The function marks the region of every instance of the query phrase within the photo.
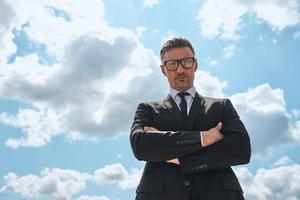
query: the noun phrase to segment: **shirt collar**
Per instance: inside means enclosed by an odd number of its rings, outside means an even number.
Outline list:
[[[186,92],[187,92],[194,98],[196,94],[196,89],[194,86],[185,91]],[[181,92],[175,89],[171,88],[169,93],[170,97],[171,95],[174,100],[175,98],[175,96],[179,93]]]

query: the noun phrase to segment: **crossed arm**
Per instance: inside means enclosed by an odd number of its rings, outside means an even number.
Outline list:
[[[183,173],[192,173],[203,170],[216,169],[233,166],[234,165],[245,164],[249,162],[251,153],[250,140],[247,132],[243,124],[240,120],[234,108],[229,100],[225,100],[223,109],[222,124],[218,123],[215,127],[205,131],[201,131],[202,135],[202,143],[199,131],[159,131],[153,126],[152,119],[152,111],[150,105],[144,104],[140,104],[137,109],[131,131],[130,138],[132,148],[136,159],[154,162],[167,162],[181,165]]]
[[[202,147],[206,147],[220,140],[224,137],[222,133],[221,134],[222,124],[220,121],[216,126],[212,128],[207,131],[203,131],[199,132],[201,139],[202,143]],[[142,129],[148,133],[154,133],[158,131],[160,131],[159,130],[153,127],[150,127],[146,126]],[[179,165],[180,163],[178,158],[174,158],[176,159],[167,160],[166,162],[175,164]],[[199,149],[201,147],[200,145]]]

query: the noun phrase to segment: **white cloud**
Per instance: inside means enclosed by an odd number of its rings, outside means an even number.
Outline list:
[[[51,170],[47,168],[41,172],[41,176],[32,175],[28,175],[20,177],[13,173],[10,173],[4,177],[5,185],[1,190],[4,191],[10,191],[30,197],[40,197],[45,195],[54,199],[61,200],[71,200],[72,195],[80,192],[84,190],[86,186],[86,181],[90,178],[88,174],[84,173],[80,173],[74,170],[54,169]]]
[[[7,62],[7,57],[11,54],[16,51],[16,46],[12,41],[13,37],[14,37],[11,31],[12,27],[16,20],[16,14],[12,6],[10,6],[6,0],[0,0],[0,20],[1,18],[0,25],[0,66],[1,66]]]
[[[223,53],[226,58],[230,58],[234,55],[237,48],[234,44],[231,44],[229,45],[225,47],[224,46]]]
[[[144,6],[145,7],[152,7],[157,4],[158,4],[158,0],[143,0]]]
[[[121,189],[125,189],[136,188],[140,181],[142,174],[143,170],[141,169],[133,169],[128,175],[128,176],[123,179],[123,180],[118,183],[120,184],[118,184]]]
[[[94,174],[94,178],[97,183],[102,184],[108,182],[112,183],[117,182],[124,179],[124,178],[128,176],[128,172],[126,170],[121,164],[117,163],[117,164],[108,165],[103,168],[96,170]]]
[[[300,5],[299,1],[291,0],[284,1],[280,0],[273,1],[269,0],[270,1],[255,1],[252,6],[251,8],[252,10],[255,14],[257,18],[262,20],[267,23],[271,26],[273,30],[278,30],[280,31],[287,27],[295,26],[299,24],[300,22],[300,14],[298,9]]]
[[[9,31],[13,22],[15,19],[15,13],[12,7],[4,0],[0,0],[0,19],[1,17],[0,26],[0,39],[2,39],[2,37],[5,33]]]
[[[29,39],[33,39],[60,53],[56,57],[59,61],[53,65],[44,65],[39,63],[39,57],[35,54],[17,57],[14,63],[5,65],[0,68],[0,96],[8,99],[12,99],[34,105],[42,105],[43,108],[28,108],[26,114],[29,118],[29,113],[35,113],[37,120],[21,124],[20,116],[25,115],[22,108],[15,116],[2,112],[0,122],[23,129],[23,137],[7,140],[6,144],[15,148],[22,146],[40,146],[50,142],[53,136],[64,133],[70,138],[75,139],[85,138],[92,139],[100,135],[113,136],[128,128],[135,109],[139,101],[145,100],[149,97],[162,95],[167,86],[158,87],[164,78],[159,71],[159,60],[150,49],[145,49],[134,32],[128,29],[114,28],[107,26],[104,20],[104,9],[101,1],[95,1],[86,6],[74,1],[65,4],[60,1],[50,3],[46,2],[34,4],[32,9],[36,11],[27,12],[25,8],[29,5],[21,2],[14,7],[18,12],[20,20],[16,27],[27,21],[31,24],[26,29]],[[44,110],[50,110],[58,116],[54,128],[52,123],[40,125],[39,120],[43,122]],[[67,21],[61,17],[53,16],[53,12],[49,12],[49,7],[65,11],[69,15],[71,20]],[[149,87],[154,86],[140,99],[135,98],[143,92],[145,87]],[[94,24],[86,29],[87,24]],[[44,131],[43,125],[48,128]],[[94,4],[96,8],[90,8]],[[47,24],[45,20],[51,20]],[[61,23],[61,27],[56,27]],[[47,17],[41,21],[43,17]]]
[[[137,186],[141,177],[142,171],[137,169],[133,169],[130,174],[121,164],[117,163],[116,164],[108,165],[103,168],[96,170],[94,174],[94,179],[98,184],[113,183],[117,183],[121,189],[124,189],[133,188]]]
[[[60,116],[54,111],[50,109],[38,109],[40,110],[32,109],[21,109],[16,116],[5,113],[0,113],[0,121],[8,125],[14,126],[14,127],[23,129],[27,133],[25,138],[23,137],[17,139],[11,138],[7,139],[6,144],[7,145],[13,148],[17,148],[20,146],[31,146],[36,147],[48,143],[51,139],[51,137],[55,136],[61,133],[62,131],[59,124]]]
[[[241,23],[241,17],[247,12],[247,8],[243,5],[239,5],[234,1],[228,1],[224,2],[221,0],[211,0],[205,2],[202,7],[199,11],[196,19],[200,22],[201,34],[205,37],[212,38],[218,36],[225,39],[235,40],[239,38],[239,37],[236,33],[237,30],[240,29]]]
[[[273,0],[261,1],[257,0],[253,1],[231,0],[224,2],[220,0],[210,0],[205,2],[199,11],[196,19],[200,22],[201,34],[205,37],[211,38],[216,37],[220,37],[224,39],[232,40],[236,40],[240,37],[237,33],[239,29],[243,26],[245,15],[254,16],[249,19],[256,19],[260,22],[264,22],[271,26],[273,31],[280,31],[288,27],[295,26],[300,23],[300,11],[299,13],[300,1],[290,0],[285,1],[279,0],[271,1]]]
[[[256,174],[252,174],[247,168],[238,168],[236,171],[238,177],[240,181],[245,194],[245,199],[250,200],[254,200],[258,199],[263,200],[270,200],[268,199],[277,200],[285,199],[294,200],[299,199],[300,195],[300,187],[299,183],[300,179],[300,165],[296,164],[291,164],[293,165],[282,166],[274,168],[268,169],[261,168],[256,171]]]
[[[63,51],[66,45],[79,36],[95,31],[103,30],[109,28],[104,18],[105,12],[103,0],[91,0],[88,4],[81,1],[73,1],[69,0],[63,1],[56,0],[52,1],[29,1],[25,2],[21,0],[16,0],[11,6],[13,7],[16,13],[18,20],[15,26],[20,31],[22,25],[28,22],[30,24],[24,30],[29,37],[35,41],[46,45],[48,50],[56,55],[60,55]],[[64,18],[55,16],[52,9],[55,9],[59,11],[63,11],[70,17],[70,21],[65,20]]]
[[[194,84],[197,89],[197,90],[201,95],[206,96],[215,97],[220,98],[225,96],[223,90],[227,86],[227,82],[225,81],[221,81],[216,77],[213,76],[208,72],[200,70],[198,70],[195,75],[195,77]]]
[[[76,199],[79,200],[109,200],[109,198],[105,196],[94,196],[82,195],[78,198]]]
[[[300,122],[299,120],[297,121],[290,127],[290,131],[292,135],[292,136],[296,141],[300,141]]]
[[[290,157],[284,156],[282,157],[278,160],[275,162],[273,166],[283,166],[288,165],[294,162],[289,158]]]
[[[137,187],[141,177],[142,170],[135,169],[129,172],[119,163],[115,164],[107,165],[105,167],[97,169],[94,173],[95,174],[81,173],[75,170],[61,169],[56,168],[52,169],[47,168],[41,171],[40,176],[30,174],[20,177],[10,171],[4,178],[5,185],[1,188],[0,192],[9,191],[20,194],[24,196],[39,198],[44,196],[59,200],[71,200],[74,195],[84,191],[88,183],[96,183],[100,185],[107,184],[117,184],[122,190]],[[89,196],[83,195],[78,198],[78,200],[108,200],[109,198],[105,196]]]
[[[253,150],[254,154],[262,155],[270,151],[278,148],[283,145],[289,144],[293,144],[300,141],[295,139],[294,132],[290,130],[296,123],[296,121],[292,119],[286,109],[285,102],[282,89],[272,89],[269,84],[262,84],[243,93],[234,94],[230,98],[235,106],[242,120],[245,124],[250,135]],[[295,129],[298,130],[296,125]]]

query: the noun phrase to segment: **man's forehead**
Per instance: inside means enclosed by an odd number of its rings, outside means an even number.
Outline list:
[[[193,52],[192,51],[189,47],[180,47],[176,48],[173,48],[165,52],[164,59],[162,60],[166,60],[181,59],[187,57],[194,56]]]

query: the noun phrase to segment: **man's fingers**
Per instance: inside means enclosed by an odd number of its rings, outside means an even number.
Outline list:
[[[146,126],[142,129],[145,131],[157,131],[159,130],[153,127],[148,127]]]
[[[178,158],[174,159],[168,160],[166,162],[175,164],[179,165],[180,163],[178,159]]]
[[[222,124],[223,123],[219,122],[216,127],[219,131],[222,129]]]

